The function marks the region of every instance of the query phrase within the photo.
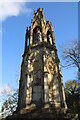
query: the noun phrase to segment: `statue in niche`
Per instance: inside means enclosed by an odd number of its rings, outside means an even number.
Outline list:
[[[41,32],[39,28],[36,28],[34,36],[34,43],[36,43],[41,41]]]
[[[51,35],[49,33],[48,38],[48,42],[51,43]]]

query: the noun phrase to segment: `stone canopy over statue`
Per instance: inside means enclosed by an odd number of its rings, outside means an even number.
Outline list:
[[[38,27],[35,29],[34,36],[34,43],[36,43],[40,42],[42,38],[40,29]]]

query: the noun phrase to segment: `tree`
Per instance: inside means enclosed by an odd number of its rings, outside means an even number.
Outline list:
[[[74,106],[78,106],[76,107],[79,112],[80,110],[80,39],[79,41],[75,40],[71,41],[70,42],[65,44],[61,46],[61,49],[62,57],[64,65],[61,66],[65,68],[66,67],[76,67],[78,71],[78,80],[76,84],[76,81],[71,81],[73,82],[69,81],[69,82],[64,85],[66,85],[66,89],[64,90],[69,90],[67,91],[69,92],[65,91],[66,93],[66,97],[68,102],[67,103],[68,105],[69,103],[68,108],[69,106],[73,108],[74,111],[76,109],[71,106],[73,105]],[[76,85],[77,84],[77,93],[74,93],[76,89],[76,86],[74,87],[73,88],[73,84]],[[78,111],[79,116],[80,118],[80,114]]]
[[[62,67],[66,68],[65,67],[76,67],[78,71],[78,93],[80,93],[80,41],[74,40],[67,43],[66,44],[61,45],[61,54],[62,54],[62,59],[63,59],[63,62],[64,64],[62,64]],[[79,95],[80,95],[80,94]]]
[[[77,67],[79,72],[80,72],[79,58],[79,50],[80,48],[78,47],[79,45],[78,46],[79,42],[76,40],[72,40],[74,41],[70,41],[70,42],[63,45],[62,45],[61,49],[62,48],[61,50],[62,56],[64,63],[65,64],[61,66],[65,67]]]
[[[7,98],[3,103],[1,111],[2,118],[6,118],[5,117],[12,114],[14,110],[15,111],[16,110],[18,98],[18,90],[14,90],[11,95],[8,95]]]
[[[72,113],[78,113],[78,108],[80,103],[80,99],[78,99],[78,84],[76,80],[70,80],[66,82],[65,85],[65,92],[67,105],[69,109],[70,109]],[[78,103],[79,101],[79,105]]]

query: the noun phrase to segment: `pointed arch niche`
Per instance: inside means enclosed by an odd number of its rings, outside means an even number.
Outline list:
[[[50,31],[48,29],[47,34],[47,42],[52,45],[53,44],[52,35]]]
[[[38,43],[42,41],[42,31],[40,27],[38,26],[36,26],[33,31],[33,44],[36,43]]]

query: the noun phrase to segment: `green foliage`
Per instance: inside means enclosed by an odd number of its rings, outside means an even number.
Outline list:
[[[4,112],[4,106],[2,105],[1,113],[2,112]]]
[[[3,118],[13,113],[13,110],[14,112],[17,106],[18,96],[18,90],[14,91],[13,91],[11,95],[8,95],[6,100],[4,100],[1,111],[2,118]]]
[[[65,85],[65,92],[67,105],[71,112],[75,114],[76,113],[78,113],[78,109],[80,102],[78,91],[78,84],[76,80],[70,81],[72,80],[70,80],[66,82]]]
[[[79,56],[80,46],[79,42],[80,44],[80,40],[76,41],[78,40],[72,40],[67,43],[66,41],[66,43],[61,45],[61,51],[60,49],[62,61],[62,67],[65,68],[67,67],[68,68],[74,67],[78,69],[77,70],[78,76],[77,75],[78,80],[76,82],[75,80],[71,81],[70,80],[65,83],[65,87],[66,99],[68,107],[73,113],[78,113],[80,117],[80,112],[79,114],[80,108],[80,60]]]

